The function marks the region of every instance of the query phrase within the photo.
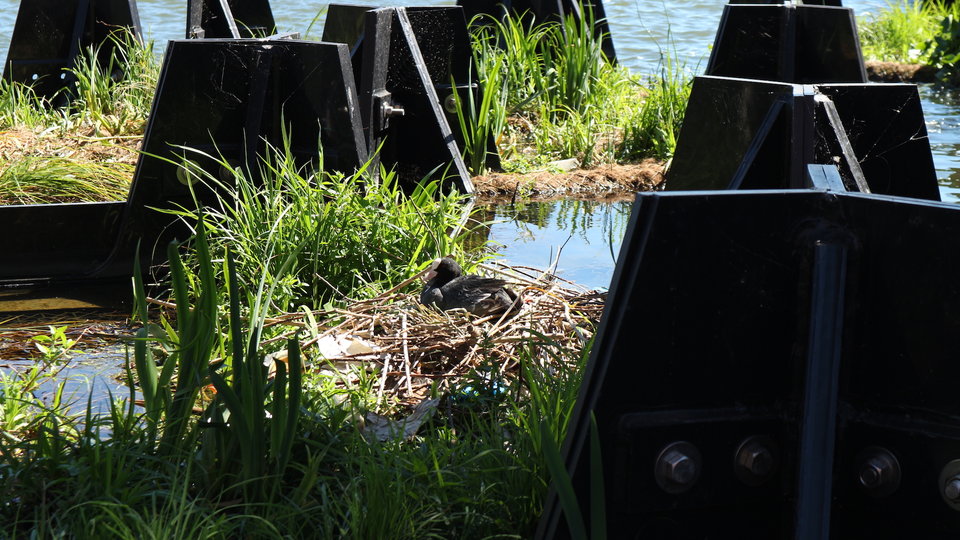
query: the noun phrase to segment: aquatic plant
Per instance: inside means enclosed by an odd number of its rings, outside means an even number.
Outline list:
[[[30,156],[4,162],[0,161],[0,204],[35,204],[69,202],[86,202],[120,200],[126,199],[134,166],[118,162],[91,163],[68,158]]]
[[[38,96],[29,85],[6,80],[0,81],[0,128],[18,127],[42,128],[46,131],[56,131],[62,134],[88,130],[97,135],[119,136],[142,133],[146,117],[149,113],[160,69],[160,62],[153,50],[153,42],[141,42],[128,31],[118,31],[108,37],[115,45],[105,65],[99,61],[100,47],[90,47],[80,52],[75,65],[65,70],[76,80],[68,105],[55,106],[49,101]]]
[[[937,78],[940,82],[951,85],[960,84],[960,6],[954,3],[931,2],[939,22],[939,26],[927,42],[924,52],[928,58],[928,63],[938,68]]]
[[[497,140],[506,170],[520,172],[543,167],[551,161],[575,157],[584,166],[600,163],[654,157],[665,159],[672,154],[675,135],[683,116],[692,75],[668,57],[664,59],[664,69],[647,83],[621,66],[611,64],[602,52],[602,36],[596,35],[590,16],[577,19],[571,16],[534,26],[531,17],[511,16],[496,18],[481,15],[472,21],[475,59],[481,80],[490,81],[485,88],[486,94],[497,93],[490,101],[503,104],[505,111],[490,112],[486,128]],[[469,120],[466,124],[468,133],[475,133],[480,123],[469,115],[461,115]],[[662,83],[656,78],[661,75],[671,77]],[[499,122],[497,114],[504,114],[505,120]]]
[[[19,504],[0,506],[4,536],[83,536],[89,534],[199,534],[227,538],[240,534],[261,537],[390,537],[531,535],[539,516],[549,479],[542,444],[554,447],[562,441],[578,390],[583,358],[543,335],[534,334],[519,346],[517,359],[524,368],[522,379],[490,379],[497,365],[478,366],[474,376],[460,381],[448,407],[410,439],[370,440],[359,421],[375,400],[375,376],[348,388],[315,370],[299,374],[296,339],[287,343],[288,369],[278,365],[275,379],[268,378],[262,362],[266,350],[256,339],[265,313],[239,309],[245,298],[267,298],[269,290],[235,280],[229,253],[224,254],[228,282],[220,284],[211,269],[222,263],[210,257],[200,233],[193,241],[204,257],[193,281],[174,259],[170,265],[177,292],[177,317],[150,318],[135,341],[136,370],[144,395],[146,415],[133,409],[133,393],[124,401],[115,401],[108,416],[69,416],[58,399],[21,417],[25,436],[0,439],[0,495]],[[172,374],[167,385],[151,384],[153,358],[144,354],[160,341],[173,353],[157,367]],[[218,329],[209,348],[196,332],[212,323]],[[173,404],[188,395],[198,396],[189,413]],[[233,299],[227,313],[208,299],[224,295]],[[144,318],[147,299],[140,293],[136,305]],[[212,383],[217,394],[206,392]]]
[[[865,59],[871,59],[907,63],[929,63],[931,51],[924,48],[937,32],[938,22],[946,16],[951,9],[946,3],[938,0],[921,1],[909,0],[900,0],[896,2],[890,2],[879,11],[858,17],[858,31],[862,52]]]
[[[219,202],[202,210],[213,250],[232,246],[241,282],[256,283],[264,276],[265,284],[276,288],[270,300],[277,311],[295,310],[301,305],[320,306],[329,301],[371,297],[400,283],[424,266],[429,260],[448,254],[464,257],[463,241],[457,233],[468,212],[462,195],[441,192],[442,181],[422,181],[407,195],[392,171],[381,171],[378,183],[371,183],[366,164],[353,174],[327,173],[322,171],[322,155],[319,168],[307,168],[297,163],[288,148],[267,148],[260,163],[259,182],[237,165],[210,155],[230,177],[226,183],[217,176],[198,170],[199,181],[218,190]],[[194,226],[200,216],[195,208],[169,211]],[[290,268],[281,269],[290,260]]]
[[[95,135],[107,135],[118,136],[143,133],[152,102],[159,75],[160,64],[154,52],[152,42],[142,42],[127,30],[111,33],[108,39],[113,42],[112,53],[105,65],[99,60],[102,46],[89,47],[80,54],[74,67],[68,70],[76,82],[69,108],[71,122],[91,128]]]

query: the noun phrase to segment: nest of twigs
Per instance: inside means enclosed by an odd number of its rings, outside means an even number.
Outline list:
[[[282,325],[291,328],[270,341],[287,339],[297,334],[311,336],[300,341],[310,369],[323,370],[340,377],[340,384],[347,385],[357,380],[359,371],[378,374],[377,396],[401,405],[414,405],[429,397],[432,388],[448,389],[464,377],[475,375],[477,369],[496,370],[498,377],[509,379],[519,375],[521,358],[527,358],[541,363],[574,362],[595,331],[603,309],[606,293],[585,289],[552,274],[526,266],[480,265],[495,276],[505,280],[518,295],[513,309],[506,314],[478,317],[461,310],[442,311],[420,304],[416,295],[397,293],[416,279],[412,278],[379,297],[354,303],[345,308],[307,313],[291,313],[266,321],[269,326]]]

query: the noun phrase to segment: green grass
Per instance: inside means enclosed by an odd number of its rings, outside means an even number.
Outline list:
[[[370,441],[355,423],[370,408],[373,384],[345,389],[323,374],[310,372],[298,377],[296,340],[289,341],[291,376],[267,380],[258,344],[271,291],[262,280],[248,284],[237,278],[232,252],[209,247],[201,226],[194,242],[196,269],[188,272],[177,249],[171,249],[171,280],[178,311],[173,319],[149,319],[140,283],[137,312],[147,323],[134,340],[133,360],[146,408],[137,411],[128,400],[116,400],[108,416],[72,415],[61,398],[42,406],[20,384],[0,379],[3,403],[29,401],[31,410],[16,412],[16,423],[5,424],[0,442],[0,498],[17,504],[0,505],[0,537],[226,538],[247,537],[376,538],[529,537],[536,526],[549,478],[542,446],[560,444],[573,408],[584,356],[537,335],[530,336],[520,355],[524,377],[502,381],[502,391],[445,396],[447,402],[413,440]],[[492,384],[479,375],[461,384],[481,389]],[[196,401],[203,388],[215,385],[216,395]],[[168,352],[161,362],[151,354],[158,347]],[[192,415],[189,406],[197,403],[204,412]],[[216,269],[226,267],[225,281]]]
[[[261,163],[262,185],[247,177],[243,171],[220,159],[223,170],[231,172],[230,184],[223,184],[218,176],[198,172],[201,182],[218,187],[224,195],[217,205],[204,209],[207,232],[214,250],[230,246],[234,251],[239,279],[245,283],[263,282],[275,289],[270,298],[275,310],[292,311],[303,305],[318,307],[328,302],[374,297],[405,280],[433,259],[451,254],[463,260],[476,259],[476,254],[468,257],[456,232],[465,217],[464,196],[440,191],[440,181],[422,182],[409,195],[401,189],[393,172],[381,171],[379,184],[368,183],[367,164],[354,174],[326,173],[298,167],[290,153],[280,148],[269,148]],[[172,212],[195,227],[199,217],[195,210],[185,209]]]
[[[151,44],[142,44],[124,33],[110,37],[118,42],[116,53],[105,67],[95,62],[99,51],[93,47],[83,52],[71,72],[78,80],[70,104],[56,108],[49,102],[37,96],[29,86],[0,80],[0,130],[9,129],[15,130],[5,137],[17,138],[19,133],[29,132],[46,146],[52,146],[49,150],[28,149],[24,156],[15,152],[0,161],[0,204],[28,204],[125,200],[135,167],[122,162],[96,161],[92,158],[70,157],[83,145],[93,141],[108,145],[116,137],[130,137],[142,134],[151,104],[159,70],[159,62],[153,53]],[[62,144],[49,144],[50,139],[63,138]],[[39,155],[45,152],[53,155]]]
[[[386,405],[376,391],[377,373],[358,373],[359,382],[346,388],[322,373],[299,373],[297,339],[262,347],[267,315],[374,297],[410,278],[434,257],[451,254],[471,264],[484,256],[459,233],[466,205],[460,195],[442,193],[438,182],[423,182],[410,194],[400,189],[390,171],[381,171],[379,184],[368,183],[366,169],[351,175],[329,174],[300,167],[284,147],[267,150],[256,182],[225,160],[219,160],[228,178],[187,170],[224,194],[216,205],[170,211],[198,232],[191,242],[168,249],[170,299],[176,302],[175,314],[150,314],[139,282],[137,312],[143,327],[130,341],[130,395],[115,396],[109,413],[95,417],[83,403],[67,403],[61,391],[49,402],[35,396],[38,380],[54,380],[51,369],[0,379],[0,500],[16,502],[0,505],[0,537],[227,538],[435,538],[528,537],[533,534],[551,476],[547,455],[563,441],[589,346],[574,351],[541,336],[529,335],[519,356],[523,376],[504,380],[498,392],[482,374],[453,385],[489,391],[434,393],[444,404],[414,438],[372,442],[356,420]],[[682,119],[681,96],[689,85],[680,69],[663,85],[636,77],[602,59],[596,40],[572,20],[531,29],[511,20],[497,30],[479,30],[479,80],[487,81],[487,102],[460,104],[476,168],[484,164],[486,137],[495,133],[514,170],[573,155],[586,163],[670,154],[674,122]],[[141,131],[156,73],[150,50],[128,42],[121,62],[135,75],[115,81],[89,61],[77,68],[78,88],[70,108],[52,110],[22,87],[0,88],[0,125],[115,136]],[[53,190],[65,188],[69,163],[48,162],[46,170],[8,167],[11,187],[29,194],[49,179]],[[263,356],[285,345],[292,368],[268,379]],[[495,39],[509,46],[493,48],[491,31],[507,32]]]
[[[0,163],[0,204],[32,204],[70,202],[113,201],[126,199],[133,172],[133,165],[113,162],[94,163],[59,157],[26,157]]]
[[[128,33],[117,33],[109,37],[117,46],[105,66],[97,62],[100,47],[89,47],[81,53],[75,66],[68,70],[78,81],[70,96],[70,104],[56,108],[49,102],[37,96],[29,86],[4,80],[0,84],[0,129],[15,128],[42,128],[46,131],[63,133],[83,131],[101,135],[119,136],[142,133],[151,105],[160,69],[160,61],[154,53],[152,42],[141,43]]]
[[[886,8],[875,14],[860,18],[858,22],[862,48],[865,59],[932,65],[938,69],[936,76],[939,83],[951,86],[960,85],[960,4],[938,0],[922,1],[902,0],[898,3],[890,3]]]
[[[923,2],[912,0],[901,0],[897,3],[891,2],[878,12],[858,17],[858,30],[864,59],[909,63],[928,63],[930,54],[925,51],[926,44],[935,36],[940,20],[944,17],[945,5],[936,1]]]
[[[484,99],[503,108],[463,108],[470,113],[461,116],[474,122],[468,133],[490,133],[496,139],[507,171],[520,172],[541,168],[552,161],[576,157],[583,166],[614,162],[633,161],[648,157],[666,159],[672,155],[693,76],[666,55],[660,73],[643,78],[609,62],[602,53],[600,37],[594,36],[589,18],[578,21],[570,17],[561,22],[550,22],[534,26],[528,18],[508,17],[502,20],[481,16],[472,22],[475,57],[481,81],[487,81]],[[482,170],[482,164],[476,157],[483,148],[477,141],[467,149],[468,162],[476,173]]]

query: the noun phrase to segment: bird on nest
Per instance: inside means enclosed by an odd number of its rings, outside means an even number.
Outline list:
[[[425,275],[426,285],[420,295],[420,301],[425,305],[434,305],[443,310],[460,308],[479,316],[502,314],[512,307],[518,295],[506,286],[506,282],[501,279],[465,274],[459,264],[450,257],[444,257],[434,262]]]

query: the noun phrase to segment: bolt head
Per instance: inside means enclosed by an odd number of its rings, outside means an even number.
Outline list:
[[[734,456],[734,472],[740,481],[749,486],[756,487],[764,484],[773,477],[778,465],[777,452],[778,445],[771,437],[764,435],[753,435],[743,440],[738,447]]]
[[[943,491],[944,495],[949,501],[960,502],[960,476],[956,476],[949,479],[944,486]]]
[[[757,476],[767,476],[773,469],[773,454],[768,448],[761,446],[750,448],[745,450],[741,456],[741,463],[748,471]]]
[[[451,114],[455,114],[457,111],[456,97],[451,93],[445,97],[443,105],[446,111]]]
[[[883,497],[888,496],[898,490],[901,480],[901,471],[899,463],[895,456],[887,449],[880,447],[869,447],[862,452],[858,458],[857,480],[868,496]]]
[[[664,456],[665,474],[666,478],[678,484],[688,484],[695,478],[696,472],[696,463],[688,456],[676,450],[672,450]]]
[[[657,458],[654,469],[654,476],[659,486],[668,493],[673,494],[683,493],[696,484],[700,473],[700,454],[696,447],[686,441],[679,441],[668,445],[662,449]]]
[[[884,472],[882,468],[873,463],[866,463],[861,469],[859,477],[859,480],[862,485],[867,488],[875,488],[881,485],[884,477]]]

